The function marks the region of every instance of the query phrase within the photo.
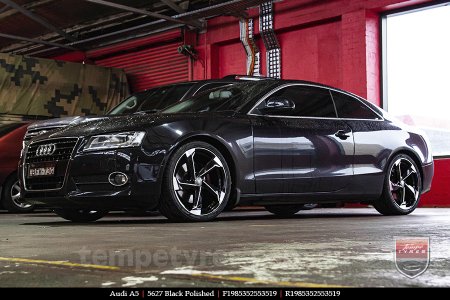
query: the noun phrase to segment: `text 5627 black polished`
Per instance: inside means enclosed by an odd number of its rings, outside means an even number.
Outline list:
[[[202,221],[214,219],[227,205],[262,205],[275,214],[288,215],[310,207],[314,203],[357,202],[371,203],[381,214],[394,215],[408,214],[417,207],[421,194],[430,189],[433,172],[433,161],[427,138],[419,131],[393,119],[384,111],[353,95],[337,89],[309,82],[274,80],[262,80],[235,84],[214,90],[176,104],[155,115],[134,115],[105,117],[39,136],[28,145],[20,165],[21,182],[26,200],[49,205],[62,217],[74,221],[92,221],[100,218],[111,210],[159,209],[168,219]]]

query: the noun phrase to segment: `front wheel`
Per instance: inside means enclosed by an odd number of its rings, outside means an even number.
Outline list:
[[[13,213],[28,213],[33,211],[35,207],[34,205],[25,202],[21,199],[20,195],[21,189],[17,177],[13,176],[7,180],[4,186],[2,198],[2,202],[5,209]]]
[[[393,158],[388,166],[382,194],[381,198],[373,204],[374,208],[383,215],[405,215],[411,213],[418,205],[421,193],[421,176],[418,167],[412,158],[405,154],[399,154]]]
[[[97,211],[81,209],[55,209],[54,212],[59,216],[64,219],[74,222],[79,223],[86,223],[93,222],[100,219],[105,216],[108,212],[109,211]]]
[[[230,171],[227,163],[221,152],[211,145],[207,143],[198,141],[189,143],[176,150],[169,160],[165,172],[163,184],[162,196],[159,209],[161,213],[169,219],[175,221],[208,221],[213,219],[223,211],[229,198],[231,189],[231,180]]]

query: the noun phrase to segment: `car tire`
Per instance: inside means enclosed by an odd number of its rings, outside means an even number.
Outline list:
[[[108,212],[109,211],[99,211],[80,209],[55,209],[54,212],[63,219],[78,223],[87,223],[96,221],[100,219],[105,216]]]
[[[15,213],[29,213],[33,211],[35,207],[33,204],[29,204],[21,201],[20,198],[20,187],[18,179],[16,175],[12,175],[6,182],[3,187],[2,198],[2,202],[3,206],[8,212]]]
[[[268,205],[270,206],[265,206],[266,210],[278,216],[287,217],[295,215],[295,214],[301,210],[302,210],[302,206],[300,205]]]
[[[387,171],[384,182],[382,195],[379,200],[373,203],[374,208],[383,215],[406,215],[415,210],[420,201],[422,183],[420,171],[414,160],[409,156],[405,154],[397,154],[390,162],[387,168]]]
[[[210,221],[219,215],[225,208],[229,199],[231,190],[231,179],[229,167],[224,157],[219,150],[207,143],[199,141],[195,141],[183,145],[172,154],[165,169],[162,188],[162,195],[159,208],[160,212],[171,221]]]

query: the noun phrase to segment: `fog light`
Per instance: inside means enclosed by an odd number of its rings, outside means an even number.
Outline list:
[[[125,185],[128,181],[128,177],[126,174],[119,172],[114,172],[110,174],[108,178],[110,183],[115,186],[121,186]]]

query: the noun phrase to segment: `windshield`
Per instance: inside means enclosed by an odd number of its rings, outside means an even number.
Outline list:
[[[178,84],[156,88],[147,91],[132,95],[123,101],[109,112],[108,115],[113,115],[130,114],[143,111],[158,111],[179,101],[189,90],[192,87],[193,83],[184,83],[182,84]]]
[[[146,96],[150,93],[152,93],[152,90],[132,95],[124,100],[115,107],[110,111],[106,114],[109,115],[113,115],[130,114],[136,112],[138,109],[142,104],[146,98]]]
[[[240,83],[226,86],[206,92],[178,103],[165,109],[161,113],[167,114],[171,113],[192,112],[223,111],[236,111],[237,109],[245,104],[260,92],[267,87],[267,84],[262,82],[250,82],[246,83]]]

